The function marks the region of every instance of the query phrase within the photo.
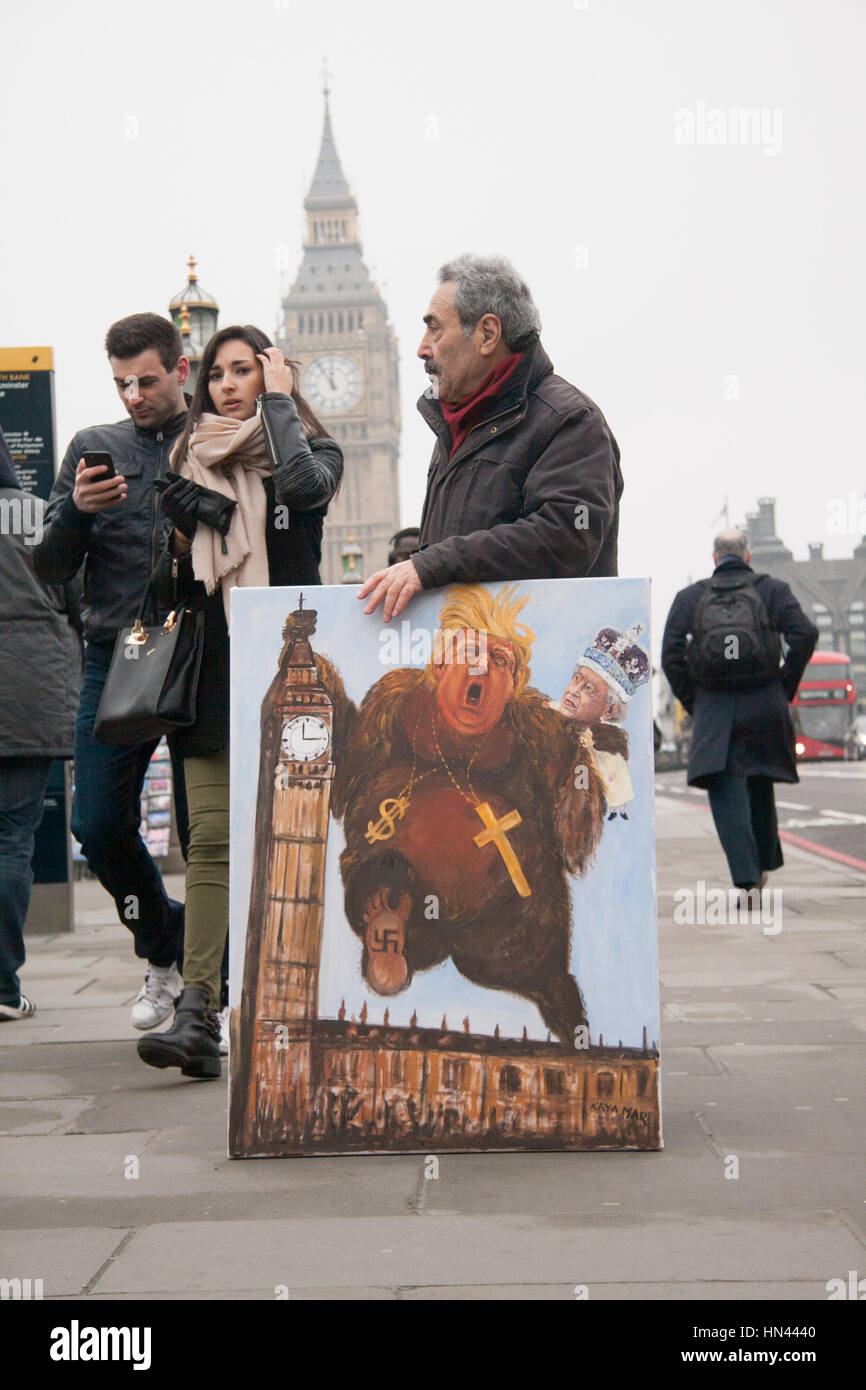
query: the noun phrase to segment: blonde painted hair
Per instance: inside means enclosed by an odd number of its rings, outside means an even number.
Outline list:
[[[504,587],[495,598],[484,585],[459,585],[447,590],[439,614],[440,629],[434,636],[433,655],[427,669],[428,675],[432,681],[432,669],[438,654],[448,650],[454,633],[466,628],[486,632],[489,636],[509,641],[513,647],[516,661],[515,680],[515,695],[520,695],[530,678],[530,659],[535,633],[524,624],[517,622],[517,616],[529,600],[529,596],[516,597],[516,585]]]

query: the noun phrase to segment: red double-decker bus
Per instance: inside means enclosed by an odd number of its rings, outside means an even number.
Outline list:
[[[807,666],[792,704],[792,714],[796,735],[796,753],[799,760],[840,759],[845,757],[845,741],[853,719],[856,694],[852,677],[850,657],[846,653],[816,650]]]

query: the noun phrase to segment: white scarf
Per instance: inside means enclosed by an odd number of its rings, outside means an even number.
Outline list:
[[[212,594],[218,585],[222,588],[227,628],[230,624],[230,590],[236,586],[269,587],[269,573],[266,542],[266,494],[262,479],[273,474],[260,415],[240,421],[210,413],[203,413],[195,426],[181,471],[182,476],[237,502],[225,539],[207,525],[198,524],[192,544],[192,561],[195,578],[205,583],[207,594]]]

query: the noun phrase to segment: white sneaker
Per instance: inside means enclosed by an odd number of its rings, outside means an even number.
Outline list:
[[[183,989],[183,982],[175,964],[165,967],[158,967],[148,962],[145,981],[132,1007],[131,1020],[134,1027],[141,1030],[150,1030],[155,1028],[172,1014],[175,1000]]]
[[[218,1012],[218,1016],[220,1027],[220,1034],[219,1051],[220,1055],[227,1056],[229,1052],[229,1010],[227,1006]]]
[[[32,1016],[36,1011],[35,1005],[22,993],[20,997],[20,1002],[18,1006],[0,1004],[0,1021],[15,1020]]]

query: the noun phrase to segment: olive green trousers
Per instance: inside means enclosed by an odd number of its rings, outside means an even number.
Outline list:
[[[212,1009],[220,1010],[221,966],[228,930],[229,908],[229,750],[227,746],[222,752],[202,757],[184,758],[190,832],[186,878],[183,986],[206,989]]]

